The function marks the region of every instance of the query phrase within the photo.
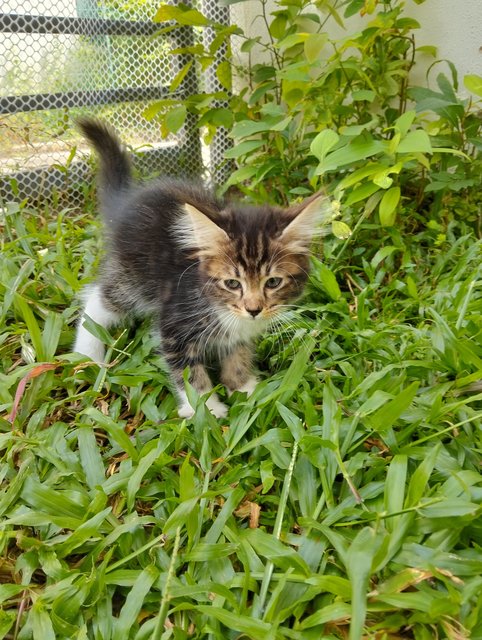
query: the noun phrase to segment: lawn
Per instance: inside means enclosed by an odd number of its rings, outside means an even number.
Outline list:
[[[482,638],[482,541],[480,456],[482,413],[481,243],[469,224],[462,223],[463,198],[439,225],[406,225],[382,230],[368,221],[347,241],[329,237],[315,259],[306,296],[286,326],[260,340],[258,351],[262,380],[252,397],[233,396],[228,419],[216,421],[200,401],[193,420],[179,420],[163,366],[147,325],[119,330],[106,337],[111,365],[100,369],[70,354],[82,286],[94,275],[99,249],[99,226],[92,211],[8,204],[1,211],[0,302],[0,544],[0,637],[22,640],[231,639],[387,639]]]

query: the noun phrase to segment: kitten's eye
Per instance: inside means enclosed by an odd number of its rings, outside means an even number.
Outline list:
[[[271,277],[266,280],[265,285],[268,288],[273,289],[277,288],[281,285],[282,281],[282,277]]]
[[[228,280],[224,280],[224,284],[228,289],[233,290],[238,290],[241,288],[241,284],[238,280],[234,279],[226,279]]]

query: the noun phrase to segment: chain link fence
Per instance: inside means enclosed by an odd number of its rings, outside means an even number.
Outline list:
[[[168,24],[155,24],[153,20],[159,5],[159,0],[43,0],[3,0],[0,16],[0,60],[5,61],[0,70],[0,199],[39,198],[55,193],[68,197],[69,201],[80,204],[83,198],[82,186],[91,176],[88,147],[75,130],[74,118],[87,113],[108,120],[119,132],[122,138],[137,151],[137,163],[141,174],[201,175],[205,166],[212,172],[220,163],[224,149],[229,145],[227,138],[220,133],[209,150],[202,151],[198,129],[189,117],[179,133],[165,140],[161,139],[159,124],[144,117],[143,112],[153,102],[174,95],[169,92],[170,83],[186,62],[185,56],[173,56],[168,53],[173,48],[182,48],[192,43],[195,35],[190,27],[170,29]],[[199,92],[199,79],[193,67],[174,93],[181,97]],[[202,9],[219,22],[229,22],[228,8],[218,6],[216,0],[206,0]],[[202,80],[207,84],[215,82],[215,73]]]

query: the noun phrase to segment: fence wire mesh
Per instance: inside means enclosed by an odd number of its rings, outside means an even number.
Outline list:
[[[158,122],[147,120],[142,113],[152,102],[169,96],[169,85],[184,63],[182,57],[168,54],[173,47],[184,47],[192,43],[193,33],[189,28],[175,29],[160,36],[153,18],[159,6],[158,0],[56,0],[3,0],[0,16],[0,59],[5,62],[0,68],[0,196],[3,200],[44,196],[54,191],[58,194],[68,193],[69,202],[81,203],[83,198],[81,185],[91,176],[88,147],[76,132],[74,121],[77,116],[87,113],[106,119],[118,130],[122,138],[136,150],[148,150],[139,156],[140,171],[144,174],[199,175],[201,171],[199,135],[189,117],[184,128],[175,136],[162,141]],[[194,71],[187,74],[177,92],[185,95],[196,93],[198,80]],[[204,3],[216,20],[228,21],[227,8],[217,7],[216,0]],[[222,136],[213,146],[212,161],[207,157],[211,170],[228,143]]]

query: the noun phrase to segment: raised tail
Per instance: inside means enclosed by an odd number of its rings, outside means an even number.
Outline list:
[[[124,192],[129,189],[132,179],[131,163],[128,154],[114,129],[108,124],[95,118],[83,117],[77,120],[78,127],[98,154],[100,161],[99,184],[100,188],[99,197],[102,210],[108,208],[110,204]]]

